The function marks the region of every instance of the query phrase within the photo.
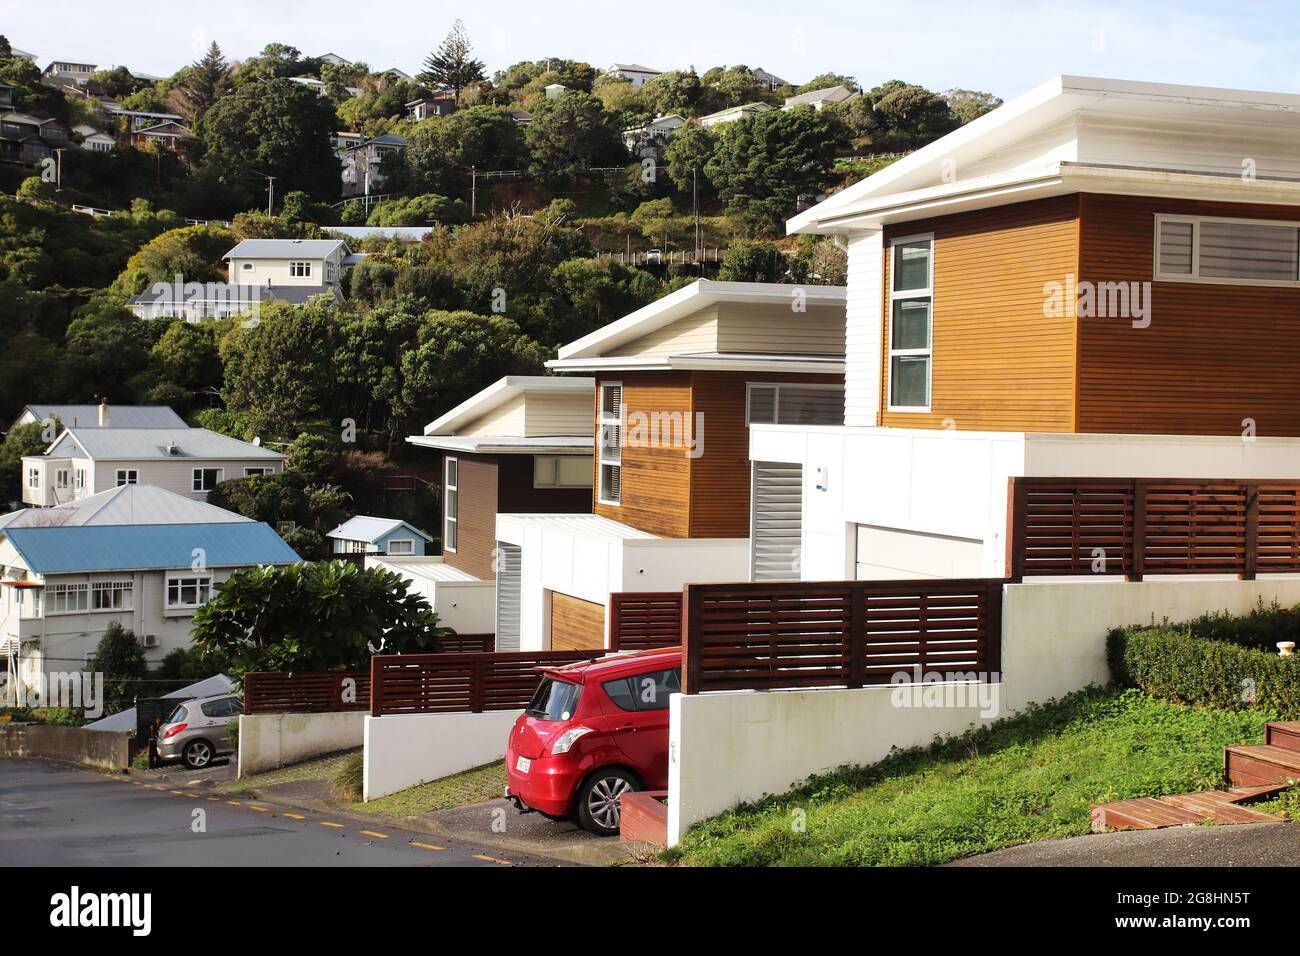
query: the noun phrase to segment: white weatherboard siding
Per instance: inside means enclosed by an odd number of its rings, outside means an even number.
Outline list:
[[[206,501],[208,493],[193,491],[193,473],[195,469],[222,469],[222,480],[245,477],[245,469],[265,469],[271,474],[281,470],[281,461],[262,458],[251,458],[242,460],[185,458],[176,460],[114,461],[102,459],[96,461],[93,476],[93,489],[86,493],[96,493],[109,490],[117,486],[117,470],[122,469],[133,469],[139,472],[139,484],[153,485],[197,500]]]
[[[1055,582],[1006,585],[1004,590],[1003,671],[996,714],[985,713],[977,706],[899,707],[892,687],[671,695],[670,704],[668,843],[674,845],[692,824],[763,795],[783,793],[813,774],[827,772],[845,764],[864,765],[883,759],[892,748],[927,745],[935,735],[959,734],[971,726],[1013,714],[1033,702],[1046,702],[1087,686],[1109,681],[1104,642],[1110,629],[1154,618],[1184,621],[1213,610],[1244,614],[1262,600],[1290,606],[1300,602],[1300,578],[1253,581]]]
[[[859,566],[883,577],[952,576],[953,568],[961,568],[964,576],[1001,577],[1005,571],[1008,478],[1013,477],[1103,477],[1285,479],[1300,478],[1300,439],[1258,439],[1248,442],[1235,437],[1099,435],[754,425],[750,429],[750,457],[755,460],[803,464],[803,580],[841,580],[856,577]],[[879,553],[863,553],[858,550],[860,524],[885,532],[913,532],[918,536],[909,542],[872,532],[864,537]],[[825,470],[827,488],[815,488],[817,469]],[[982,559],[976,562],[970,542],[982,542]],[[905,574],[891,574],[906,555]]]
[[[845,345],[846,379],[845,426],[876,426],[880,409],[880,389],[882,334],[883,232],[877,231],[853,237],[848,243],[848,283]]]

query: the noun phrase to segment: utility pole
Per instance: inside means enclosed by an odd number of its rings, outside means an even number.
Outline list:
[[[476,214],[476,182],[477,176],[476,165],[471,165],[471,219],[475,218]]]
[[[61,164],[63,149],[61,146],[53,150],[56,155],[56,192],[61,192]]]
[[[274,182],[275,176],[265,176],[268,182],[268,193],[267,216],[269,217],[273,215],[274,196]]]
[[[699,275],[702,277],[703,269],[700,241],[700,228],[698,198],[697,167],[692,166],[692,175],[693,201],[695,233],[695,256]]]

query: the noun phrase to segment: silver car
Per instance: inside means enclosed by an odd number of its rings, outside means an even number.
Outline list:
[[[233,752],[233,747],[227,732],[227,725],[242,713],[242,705],[237,696],[226,694],[193,699],[177,706],[158,729],[157,755],[164,762],[181,760],[193,770],[208,767],[215,757]]]

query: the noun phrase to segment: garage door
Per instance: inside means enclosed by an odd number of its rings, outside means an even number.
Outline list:
[[[605,609],[602,605],[557,592],[551,592],[551,649],[556,650],[602,650],[605,646]]]

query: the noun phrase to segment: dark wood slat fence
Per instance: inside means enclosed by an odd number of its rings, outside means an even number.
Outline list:
[[[1244,579],[1254,579],[1258,573],[1300,572],[1300,481],[1265,481],[1142,479],[1011,478],[1009,494],[1008,570],[1011,578],[1046,575],[1123,574],[1131,580],[1141,580],[1145,574],[1235,574]]]
[[[611,594],[609,610],[610,622],[610,651],[636,651],[675,646],[681,642],[682,592],[628,592]]]
[[[370,673],[366,671],[320,671],[316,672],[253,672],[245,674],[243,681],[244,714],[255,714],[365,710],[370,706]],[[344,702],[343,697],[345,686],[351,689],[351,702]],[[352,685],[345,685],[345,680],[352,680]]]
[[[605,651],[570,651],[509,652],[454,654],[378,655],[371,658],[371,715],[499,711],[524,708],[527,704],[539,682],[538,667],[558,666],[601,656]]]
[[[1001,662],[1002,579],[935,580],[882,582],[860,581],[687,585],[685,589],[683,636],[684,654],[683,693],[727,690],[862,686],[889,682],[893,674],[920,666],[922,671],[998,673]]]
[[[439,641],[444,651],[450,653],[489,653],[495,651],[495,634],[453,634],[440,637]]]

